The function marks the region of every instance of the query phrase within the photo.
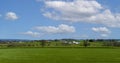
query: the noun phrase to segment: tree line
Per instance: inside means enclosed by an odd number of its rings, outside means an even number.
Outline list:
[[[102,39],[90,39],[82,40],[68,39],[64,39],[60,40],[56,39],[57,40],[38,40],[24,41],[5,41],[7,42],[3,41],[5,42],[0,42],[0,47],[92,47],[96,46],[100,44],[100,47],[105,47],[103,46],[108,47],[120,47],[120,43],[119,40],[109,39],[104,40]]]

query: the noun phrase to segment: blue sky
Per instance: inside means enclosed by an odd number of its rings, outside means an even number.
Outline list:
[[[0,0],[0,39],[58,39],[67,38],[84,39],[88,39],[93,38],[98,39],[96,38],[113,39],[119,39],[120,33],[119,35],[120,29],[120,9],[119,5],[120,0],[78,0],[28,0]]]

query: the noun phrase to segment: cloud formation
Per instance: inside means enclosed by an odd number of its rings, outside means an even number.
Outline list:
[[[44,1],[45,7],[43,15],[46,17],[50,18],[51,19],[60,20],[72,22],[82,22],[93,23],[100,24],[110,27],[120,27],[120,13],[114,13],[109,10],[110,9],[105,9],[102,5],[95,0],[75,0],[71,1],[55,0],[49,0],[47,1],[48,0]]]
[[[7,12],[6,15],[6,19],[9,20],[17,20],[18,18],[19,17],[15,14],[17,13],[11,12]]]
[[[36,37],[40,36],[40,33],[36,32],[28,31],[20,34],[26,35],[33,36],[31,37]]]
[[[45,33],[56,34],[63,33],[61,34],[68,33],[74,33],[76,31],[74,27],[72,26],[71,26],[64,24],[60,24],[62,25],[58,25],[58,27],[52,26],[38,26],[33,29],[40,31],[41,31]]]
[[[108,37],[108,35],[106,34],[101,34],[101,37]]]
[[[109,28],[104,27],[94,27],[91,29],[95,32],[107,34],[112,32],[108,29]]]
[[[111,32],[108,28],[104,27],[94,27],[91,29],[95,32],[100,33],[102,37],[107,37]]]
[[[65,24],[61,24],[57,26],[38,26],[33,28],[32,30],[37,31],[37,32],[28,31],[26,32],[20,33],[23,35],[27,35],[33,37],[38,37],[45,36],[47,34],[65,34],[74,33],[76,31],[74,27],[72,26],[70,26]]]

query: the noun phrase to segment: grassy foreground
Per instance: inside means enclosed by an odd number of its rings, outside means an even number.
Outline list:
[[[118,48],[9,48],[7,49],[0,49],[0,62],[3,63],[120,63],[120,49]]]

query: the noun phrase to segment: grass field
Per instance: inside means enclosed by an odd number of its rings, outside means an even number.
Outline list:
[[[120,48],[8,48],[6,49],[0,49],[0,63],[120,63]]]

